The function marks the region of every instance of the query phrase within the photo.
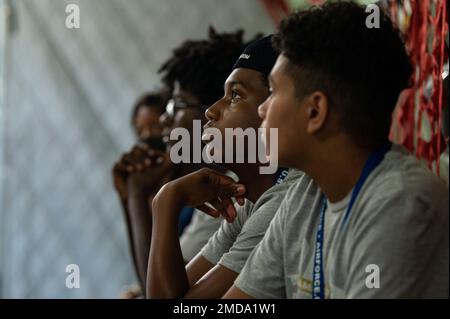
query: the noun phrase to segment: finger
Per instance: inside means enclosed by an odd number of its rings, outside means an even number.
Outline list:
[[[154,155],[159,157],[170,158],[170,153],[167,153],[169,152],[154,149],[153,152]]]
[[[150,147],[144,148],[139,145],[133,148],[133,152],[134,160],[135,162],[139,162],[141,163],[147,159],[151,159],[151,164],[161,164],[165,161],[170,159],[170,156],[168,152],[153,149]]]
[[[133,167],[133,171],[140,172],[141,172],[150,167],[154,165],[159,164],[162,162],[160,161],[158,162],[156,157],[155,156],[153,151],[149,152],[154,155],[150,156],[148,152],[143,149],[139,146],[135,146],[132,151],[130,155],[131,160],[129,160],[129,161]]]
[[[174,165],[170,158],[170,154],[166,152],[162,152],[158,151],[155,153],[158,157],[155,160],[155,162],[159,165],[163,166],[165,170],[171,169]]]
[[[237,215],[237,213],[234,205],[231,199],[227,198],[223,198],[225,199],[222,199],[222,205],[225,207],[226,213],[230,221],[233,222]]]
[[[149,147],[145,149],[146,154],[152,158],[163,157],[166,155],[169,155],[169,153],[164,151],[159,150]]]
[[[129,157],[129,155],[127,154],[123,154],[120,158],[118,162],[115,164],[114,169],[115,170],[121,170],[125,171],[128,164],[130,164]]]
[[[196,208],[201,211],[213,217],[217,218],[221,215],[220,212],[217,211],[211,208],[205,204],[203,204],[196,207]]]
[[[135,166],[136,171],[139,172],[143,170],[144,168],[144,164],[142,163],[143,164],[139,163],[136,163]]]
[[[137,146],[144,150],[145,151],[147,151],[151,149],[149,144],[148,144],[144,142],[140,142],[135,146]]]
[[[156,153],[157,150],[153,149],[151,146],[146,143],[143,143],[141,142],[136,145],[136,149],[137,148],[139,149],[134,151],[139,151],[139,150],[146,154],[146,155],[151,157],[155,157]]]
[[[147,155],[152,158],[155,158],[156,157],[155,152],[156,151],[152,149],[148,149],[150,150],[147,150]]]
[[[120,162],[117,162],[113,167],[112,172],[113,170],[113,174],[122,174],[126,172],[126,169],[124,164]]]
[[[130,165],[133,165],[133,160],[131,155],[129,154],[125,154],[122,158],[122,164],[126,167]]]
[[[236,184],[236,182],[230,177],[226,175],[209,168],[205,168],[204,171],[207,175],[210,175],[210,178],[211,182],[212,182],[219,185],[229,185]]]
[[[120,161],[116,164],[115,169],[117,171],[121,171],[125,173],[129,173],[137,171],[141,171],[144,167],[145,165],[149,166],[148,162],[147,160],[147,164],[145,164],[145,158],[142,158],[142,159],[138,157],[139,151],[136,151],[136,147],[134,147],[131,152],[125,154],[121,157]]]
[[[134,146],[132,150],[130,155],[134,163],[141,163],[143,162],[145,158],[149,157],[149,156],[146,150],[143,149],[139,146]]]
[[[226,208],[223,204],[220,199],[216,198],[216,199],[209,200],[208,203],[212,206],[213,206],[216,211],[217,211],[228,220],[229,216],[228,216]]]
[[[122,179],[126,179],[128,174],[127,175],[126,169],[125,167],[121,167],[116,164],[113,168],[112,173],[113,178],[115,179],[117,178]]]
[[[148,158],[147,157],[144,161],[144,166],[147,167],[151,166],[152,162],[152,160]]]
[[[245,193],[245,186],[241,184],[235,184],[231,185],[225,185],[227,186],[218,185],[216,191],[219,197],[223,198],[227,198],[243,196]]]
[[[202,184],[206,186],[207,196],[209,198],[214,198],[218,197],[222,198],[241,197],[245,194],[246,190],[245,186],[241,184],[237,184],[233,179],[228,176],[224,175],[213,170],[208,168],[206,168],[192,174],[201,174]],[[241,204],[243,200],[239,200]],[[233,211],[234,206],[230,211]],[[236,215],[232,215],[231,217]]]
[[[224,219],[229,223],[232,223],[234,221],[235,217],[232,217],[233,213],[228,212],[227,208],[226,207],[224,211],[219,211],[219,212]]]
[[[211,183],[226,186],[233,186],[235,187],[234,191],[236,192],[235,196],[237,196],[244,195],[246,191],[245,185],[235,182],[235,180],[228,176],[220,173],[214,170],[208,169],[209,170],[205,172],[211,175]]]

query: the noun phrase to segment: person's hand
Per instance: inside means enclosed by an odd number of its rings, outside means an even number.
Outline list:
[[[143,193],[147,196],[157,191],[159,187],[163,184],[162,181],[166,178],[170,177],[170,174],[174,166],[170,159],[169,153],[155,150],[151,150],[151,158],[146,157],[140,161],[136,161],[131,167],[131,171],[128,176],[127,185],[129,191],[137,191]]]
[[[138,144],[132,148],[130,152],[123,154],[118,162],[113,166],[113,183],[122,201],[126,200],[128,196],[128,187],[129,185],[135,189],[139,189],[143,191],[148,191],[154,187],[156,182],[159,182],[168,172],[172,166],[167,153],[151,149],[148,145]]]
[[[237,214],[233,203],[232,198],[236,198],[237,204],[244,205],[244,195],[246,191],[245,186],[236,182],[231,178],[216,171],[208,168],[204,168],[197,171],[170,182],[163,187],[155,198],[166,200],[173,200],[176,198],[181,201],[183,206],[188,206],[195,207],[205,213],[214,217],[218,217],[221,215],[229,222],[233,222]],[[160,194],[165,192],[169,195]]]
[[[113,183],[116,190],[121,200],[122,201],[126,201],[127,197],[128,197],[127,186],[127,182],[128,174],[126,171],[125,166],[125,162],[127,154],[124,154],[114,166],[112,171],[113,179]]]

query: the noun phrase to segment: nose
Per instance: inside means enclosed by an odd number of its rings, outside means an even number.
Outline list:
[[[259,105],[258,110],[258,114],[261,119],[264,120],[266,116],[267,110],[267,103],[268,99],[266,99],[263,103]]]
[[[220,100],[218,101],[208,108],[207,108],[205,112],[205,116],[208,121],[213,121],[211,120],[217,121],[220,117],[220,112],[221,114],[220,107]]]

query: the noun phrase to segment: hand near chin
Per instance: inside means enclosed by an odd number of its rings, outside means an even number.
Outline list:
[[[244,205],[244,195],[246,191],[245,186],[236,182],[231,178],[214,170],[208,168],[204,168],[197,171],[170,182],[161,189],[154,200],[177,200],[181,206],[188,206],[195,207],[205,213],[214,217],[218,217],[222,215],[228,222],[233,222],[237,214],[233,203],[232,198],[236,198],[237,204]]]

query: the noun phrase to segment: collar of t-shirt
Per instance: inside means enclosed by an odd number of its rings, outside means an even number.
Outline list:
[[[333,203],[328,200],[327,201],[327,212],[336,213],[340,213],[344,211],[347,207],[349,203],[353,190],[353,188],[344,198],[338,201]]]

